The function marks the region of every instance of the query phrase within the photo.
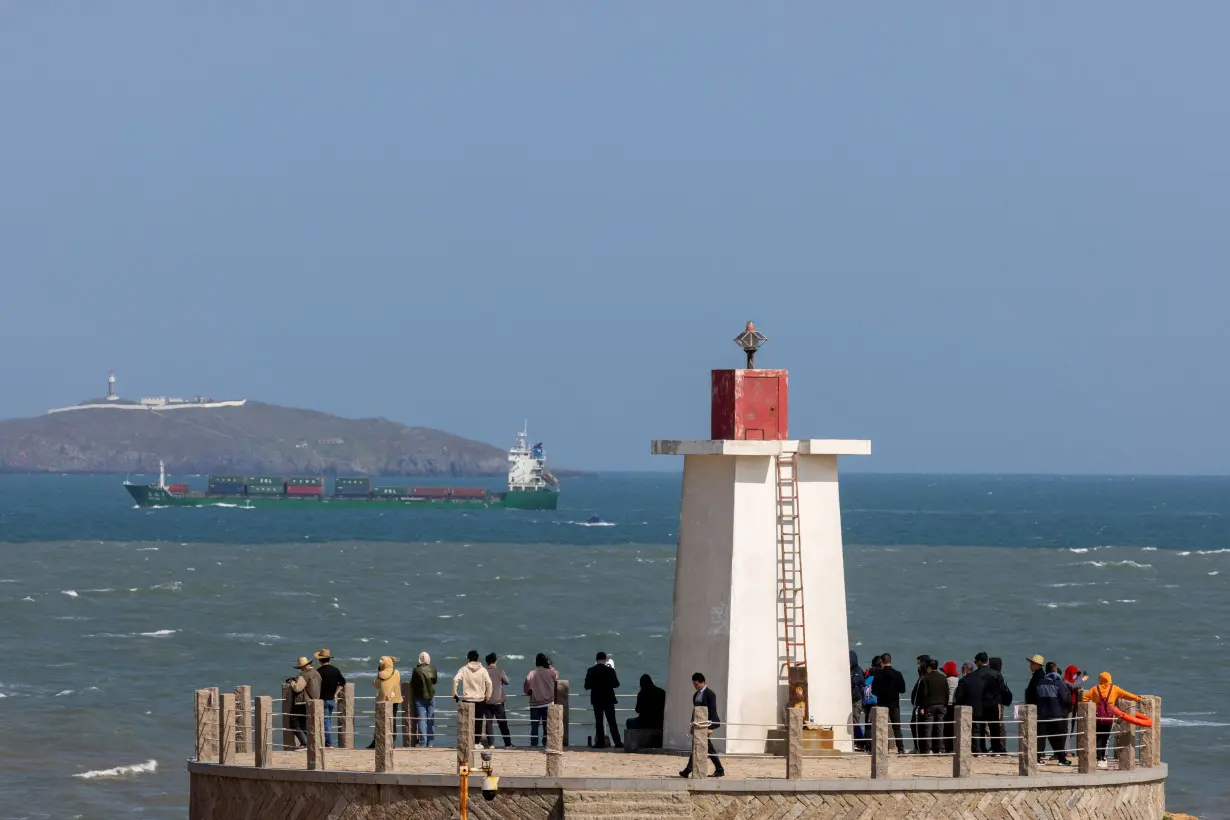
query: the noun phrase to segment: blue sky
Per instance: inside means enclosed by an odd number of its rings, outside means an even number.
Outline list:
[[[356,416],[381,416],[505,444],[525,416],[557,463],[604,470],[679,467],[647,454],[652,437],[707,437],[709,369],[740,366],[732,336],[751,318],[771,339],[758,363],[791,370],[791,435],[872,438],[875,455],[849,467],[887,471],[1226,473],[1230,457],[1226,371],[1229,233],[1225,226],[1230,130],[1225,97],[1230,10],[1224,3],[936,4],[739,3],[331,4],[46,3],[0,5],[0,343],[0,417],[30,415],[98,393],[114,367],[123,394],[242,396]]]

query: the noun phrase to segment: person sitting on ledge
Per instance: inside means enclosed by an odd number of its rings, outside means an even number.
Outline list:
[[[635,707],[637,716],[626,721],[626,730],[629,737],[634,732],[643,732],[651,736],[647,740],[639,742],[637,746],[645,748],[661,748],[661,732],[663,728],[666,697],[665,691],[654,684],[650,675],[644,673],[640,679],[640,688],[638,692]]]

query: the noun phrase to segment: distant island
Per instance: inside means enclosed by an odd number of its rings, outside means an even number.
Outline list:
[[[0,421],[0,473],[157,473],[160,458],[170,473],[301,475],[320,474],[426,476],[502,475],[508,472],[507,450],[430,428],[412,427],[381,418],[348,419],[326,413],[245,400],[181,399],[156,398],[133,401],[117,398],[111,375],[106,397],[51,411],[40,417]]]

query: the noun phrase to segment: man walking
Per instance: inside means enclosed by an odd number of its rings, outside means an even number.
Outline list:
[[[620,749],[623,745],[620,736],[614,708],[617,703],[616,690],[620,684],[614,668],[607,663],[607,655],[603,652],[597,652],[595,665],[588,670],[584,682],[584,688],[590,692],[590,697],[595,717],[595,731],[594,748],[605,748],[609,745],[604,732],[603,724],[604,718],[609,729],[613,745]]]
[[[881,669],[875,674],[872,686],[872,691],[878,707],[888,708],[889,720],[899,755],[905,753],[901,727],[900,698],[906,691],[904,678],[901,673],[892,666],[892,657],[890,653],[884,653],[881,657]]]
[[[919,754],[941,754],[943,749],[943,728],[948,702],[948,689],[947,676],[939,670],[938,660],[928,658],[927,673],[918,683],[917,698],[918,725],[920,730]]]
[[[694,706],[702,706],[706,708],[708,717],[708,724],[706,732],[709,737],[707,741],[707,750],[710,762],[713,764],[714,770],[711,776],[717,778],[725,776],[725,771],[711,739],[712,733],[720,727],[720,717],[717,706],[717,699],[715,693],[707,687],[705,676],[698,672],[693,674],[692,680],[695,691],[693,702]],[[682,778],[690,777],[694,763],[693,759],[690,753],[686,768],[679,773]]]
[[[474,739],[476,747],[481,747],[477,730],[486,714],[485,704],[491,693],[491,679],[486,670],[479,661],[479,654],[477,650],[470,650],[467,654],[467,662],[454,677],[452,690],[455,703],[465,702],[473,705],[475,718],[476,735]]]
[[[320,690],[324,713],[325,748],[333,748],[336,744],[333,716],[336,708],[336,699],[343,689],[346,683],[344,676],[337,667],[333,666],[330,650],[326,648],[313,654],[319,664],[317,671],[321,679]]]
[[[481,731],[482,742],[488,748],[493,748],[495,729],[497,722],[506,748],[510,748],[512,744],[506,713],[506,703],[507,697],[505,688],[510,682],[506,672],[497,666],[498,656],[493,652],[486,656],[487,671],[491,684],[491,693],[485,701],[485,714]]]
[[[415,743],[419,746],[429,748],[434,745],[435,713],[434,698],[438,675],[437,669],[432,665],[430,655],[426,652],[421,652],[418,658],[418,663],[411,674],[411,690],[414,724]]]

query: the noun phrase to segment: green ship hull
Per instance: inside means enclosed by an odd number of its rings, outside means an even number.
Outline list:
[[[450,509],[503,508],[527,510],[556,510],[559,493],[554,491],[513,491],[488,495],[482,498],[425,499],[407,498],[304,496],[280,495],[211,495],[198,493],[174,494],[157,485],[124,484],[138,507],[191,507],[208,506],[307,510],[328,508],[375,509],[403,508],[408,509]]]

